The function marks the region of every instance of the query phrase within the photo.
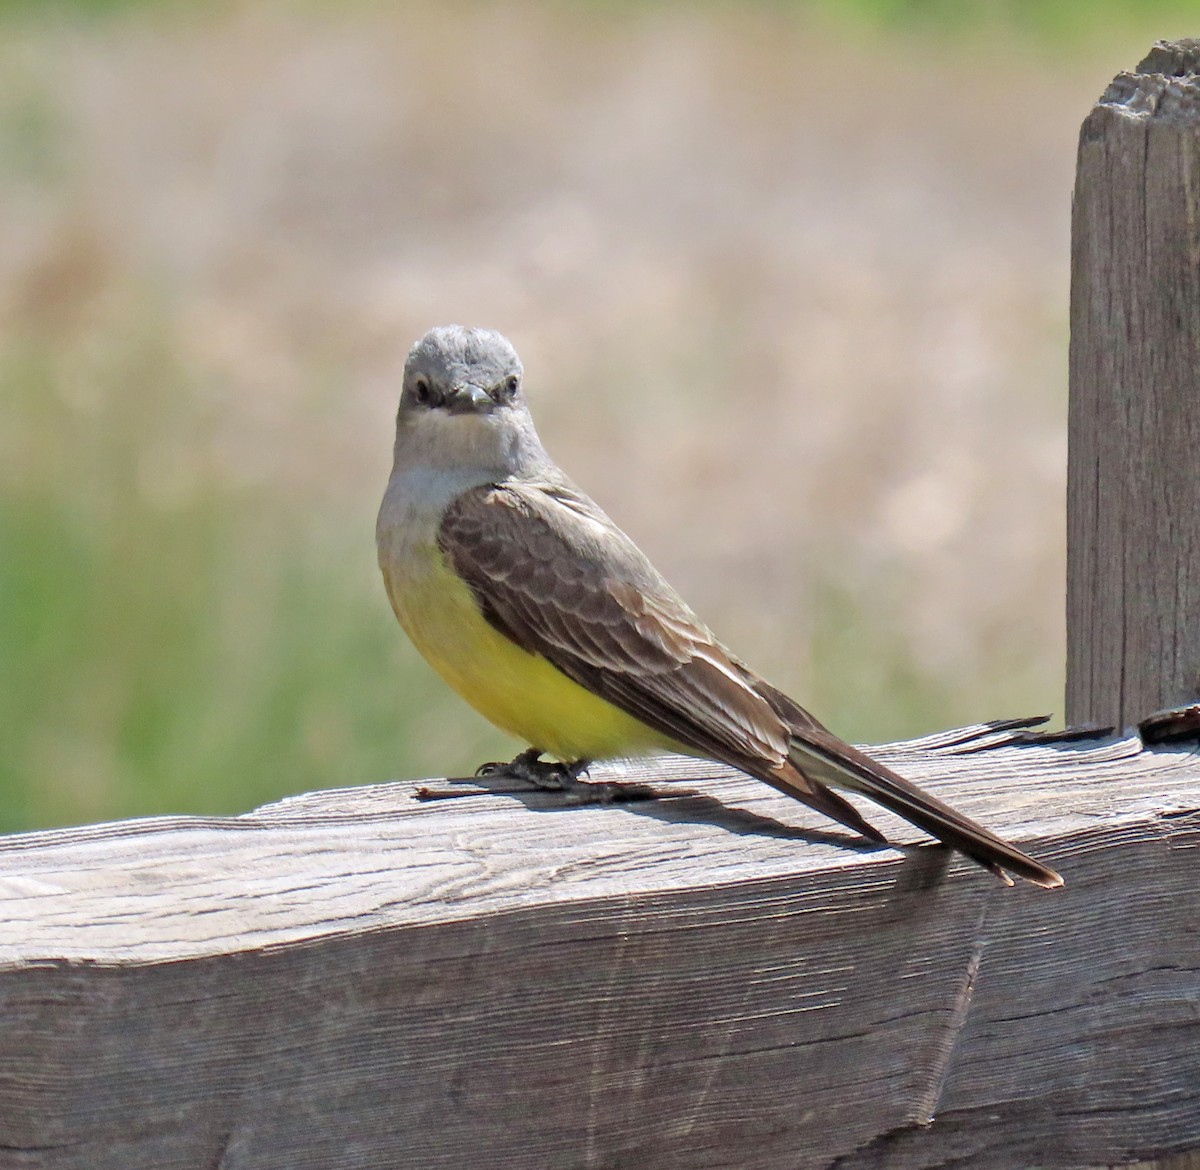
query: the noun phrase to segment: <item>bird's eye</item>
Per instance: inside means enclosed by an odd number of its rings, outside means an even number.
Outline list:
[[[510,398],[514,397],[519,387],[519,378],[515,375],[511,375],[505,380],[504,387],[506,396]]]
[[[413,396],[416,403],[423,406],[429,404],[431,397],[430,386],[426,379],[420,377],[415,380],[413,387]]]

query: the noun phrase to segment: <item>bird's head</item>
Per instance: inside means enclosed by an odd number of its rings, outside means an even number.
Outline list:
[[[524,398],[522,387],[523,367],[514,348],[499,332],[453,325],[433,328],[414,345],[406,361],[396,425],[396,464],[428,466],[448,470],[512,473],[541,449]]]

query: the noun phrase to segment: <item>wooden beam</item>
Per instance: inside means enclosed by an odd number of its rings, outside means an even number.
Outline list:
[[[1196,402],[1200,352],[1200,89],[1195,74],[1200,61],[1200,41],[1158,44],[1135,72],[1118,75],[1082,125],[1073,210],[1069,433],[1066,721],[1126,724],[1154,709],[1192,701],[1198,694],[1200,669],[1200,414]]]
[[[0,1167],[164,1168],[691,1167],[780,1168],[1094,1166],[1200,1147],[1200,936],[1194,926],[1200,835],[1200,762],[1194,744],[1148,750],[1135,738],[1020,744],[1021,732],[976,729],[875,749],[880,758],[1061,869],[1066,889],[1006,888],[981,869],[938,848],[872,849],[774,791],[720,767],[679,759],[597,772],[596,779],[674,780],[661,802],[560,809],[547,794],[488,794],[421,804],[411,783],[310,794],[237,818],[162,818],[19,836],[0,841]],[[910,827],[881,815],[878,823],[902,843],[919,840]]]

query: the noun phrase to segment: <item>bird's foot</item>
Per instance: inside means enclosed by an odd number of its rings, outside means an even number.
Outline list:
[[[483,778],[492,777],[518,780],[531,787],[547,791],[566,791],[574,784],[581,783],[579,776],[585,774],[591,761],[584,759],[570,763],[542,761],[540,750],[531,748],[521,753],[511,761],[504,761],[484,763],[476,769],[475,776]]]
[[[501,779],[514,780],[538,791],[563,794],[563,803],[572,806],[617,803],[656,799],[659,793],[646,785],[582,781],[579,777],[587,773],[591,761],[584,759],[569,762],[552,762],[540,760],[541,750],[531,747],[509,762],[484,763],[476,771],[476,777],[483,779]]]

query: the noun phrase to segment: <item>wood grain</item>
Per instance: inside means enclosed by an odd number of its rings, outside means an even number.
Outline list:
[[[1123,726],[1147,712],[1195,699],[1200,682],[1200,415],[1195,402],[1200,355],[1200,84],[1194,74],[1200,57],[1197,41],[1158,44],[1135,73],[1118,74],[1081,128],[1073,209],[1068,492],[1067,673],[1066,716],[1069,723],[1095,721]]]
[[[927,1167],[1096,1166],[1200,1147],[1200,935],[1195,929],[1200,763],[1194,744],[1145,751],[1136,738],[1016,745],[1009,732],[978,728],[875,749],[881,758],[1061,869],[1066,890],[1011,889],[938,847],[869,848],[784,797],[720,767],[677,758],[598,771],[596,778],[660,781],[668,796],[647,804],[562,809],[547,795],[488,794],[421,804],[411,782],[311,794],[232,819],[162,818],[0,840],[0,1167],[335,1169],[416,1167]],[[904,822],[880,818],[900,842],[917,840]]]
[[[1190,1153],[1167,1158],[1135,1163],[1126,1164],[1128,1170],[1200,1170],[1200,1153]],[[1105,1170],[1115,1170],[1115,1167],[1109,1166]]]

